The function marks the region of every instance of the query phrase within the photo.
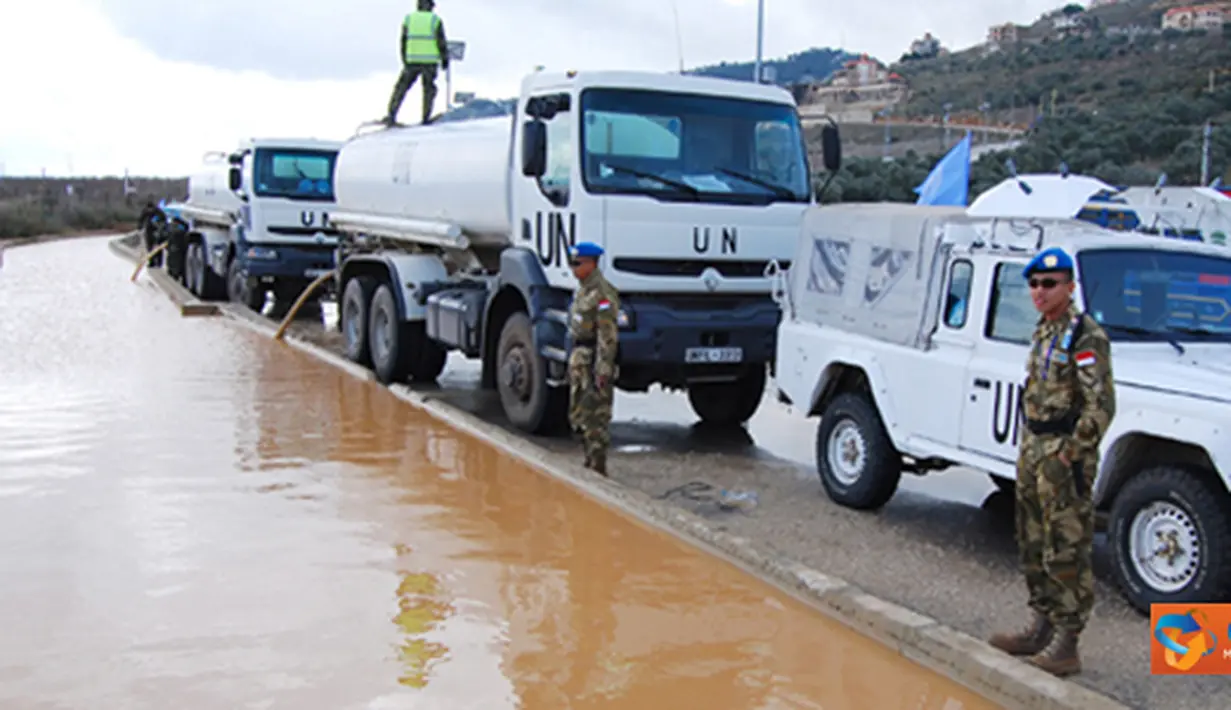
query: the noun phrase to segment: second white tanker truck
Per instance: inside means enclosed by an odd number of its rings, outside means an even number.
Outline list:
[[[576,283],[568,264],[568,247],[584,240],[605,248],[600,266],[622,297],[617,385],[621,390],[684,389],[701,420],[732,426],[750,419],[762,400],[780,312],[770,297],[769,262],[789,263],[813,189],[801,123],[791,94],[777,87],[693,76],[627,72],[534,73],[524,79],[512,115],[391,128],[358,134],[343,145],[337,158],[332,226],[340,231],[338,287],[341,325],[350,359],[371,366],[381,380],[435,381],[450,349],[481,360],[482,386],[497,389],[506,415],[517,428],[534,433],[560,432],[566,419],[567,311]],[[839,164],[837,128],[824,128],[825,166],[832,172]]]

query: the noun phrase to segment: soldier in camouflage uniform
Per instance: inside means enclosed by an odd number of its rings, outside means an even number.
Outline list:
[[[570,308],[569,326],[572,343],[568,364],[570,398],[569,421],[572,429],[582,437],[586,466],[606,476],[606,461],[610,440],[609,426],[611,422],[618,337],[619,294],[598,270],[597,261],[604,251],[598,245],[584,241],[572,248],[570,262],[579,285]]]
[[[1116,401],[1110,358],[1110,341],[1097,321],[1077,309],[1073,302],[1073,261],[1064,251],[1051,247],[1039,253],[1022,271],[1030,284],[1032,300],[1041,314],[1032,342],[1021,405],[1024,424],[1017,465],[1016,514],[1017,538],[1034,621],[1016,633],[998,633],[989,640],[992,645],[1014,655],[1028,655],[1031,664],[1061,677],[1081,671],[1076,642],[1088,621],[1094,600],[1092,559],[1094,513],[1091,494],[1099,463],[1099,445],[1115,413]]]

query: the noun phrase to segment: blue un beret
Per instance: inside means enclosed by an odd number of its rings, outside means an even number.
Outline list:
[[[582,242],[577,244],[570,249],[570,255],[575,258],[593,258],[598,259],[605,251],[598,245],[591,242]]]
[[[1072,258],[1063,250],[1057,247],[1051,247],[1038,253],[1024,268],[1022,272],[1023,278],[1028,278],[1034,271],[1052,271],[1073,270],[1074,264]]]

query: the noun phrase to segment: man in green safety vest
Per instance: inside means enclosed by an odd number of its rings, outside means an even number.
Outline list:
[[[407,15],[402,25],[399,48],[402,58],[403,66],[393,91],[384,123],[393,126],[406,93],[418,78],[422,77],[423,108],[422,119],[424,123],[428,122],[436,93],[437,64],[447,71],[449,62],[446,38],[441,18],[433,10],[434,0],[418,0],[418,10]]]

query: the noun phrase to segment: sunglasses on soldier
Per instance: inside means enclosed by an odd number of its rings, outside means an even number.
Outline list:
[[[1030,289],[1036,289],[1040,288],[1048,290],[1054,288],[1062,283],[1061,281],[1053,278],[1032,278],[1028,281]]]

